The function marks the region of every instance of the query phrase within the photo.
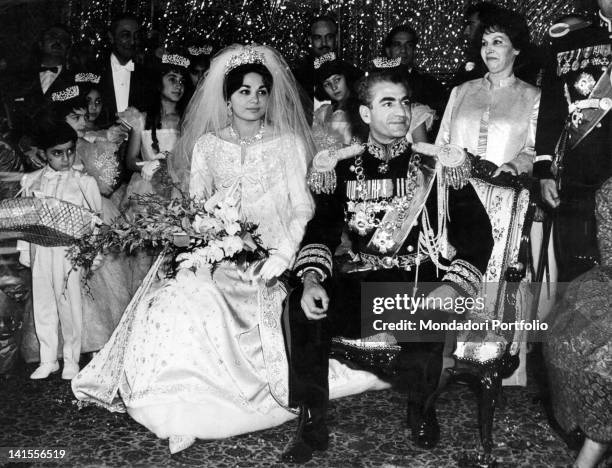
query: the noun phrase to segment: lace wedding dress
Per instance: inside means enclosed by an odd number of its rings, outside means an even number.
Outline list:
[[[172,451],[188,447],[194,438],[210,439],[222,438],[272,427],[296,416],[288,407],[288,370],[281,321],[282,305],[287,292],[280,282],[266,285],[258,277],[256,264],[244,271],[229,263],[223,263],[213,272],[179,273],[176,279],[167,280],[150,293],[134,308],[129,308],[107,345],[73,381],[72,388],[78,399],[101,405],[112,411],[125,411],[161,438],[170,437],[179,443]],[[286,150],[303,151],[300,142],[285,136],[245,147],[243,156],[239,146],[207,133],[198,142],[194,151],[190,184],[192,195],[201,196],[207,187],[217,192],[238,194],[243,216],[256,224],[265,247],[295,257],[306,225],[314,210],[306,182],[305,157],[289,157]],[[375,379],[367,373],[353,371],[336,363],[331,381],[338,383],[335,395],[339,396],[371,388]]]

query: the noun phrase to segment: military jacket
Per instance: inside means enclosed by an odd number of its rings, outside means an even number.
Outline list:
[[[403,139],[388,148],[369,144],[362,155],[339,162],[335,169],[336,185],[333,193],[319,193],[315,195],[317,205],[313,219],[309,222],[295,266],[298,276],[309,268],[317,270],[325,277],[333,275],[334,263],[342,260],[332,258],[332,254],[340,244],[343,231],[348,232],[353,252],[368,260],[376,268],[389,268],[409,269],[417,254],[422,258],[430,255],[418,238],[428,233],[433,236],[438,230],[437,224],[439,208],[434,160],[429,157],[413,153],[409,144]],[[493,242],[489,218],[472,185],[468,184],[458,190],[448,189],[448,241],[453,249],[441,252],[447,256],[454,249],[455,255],[450,259],[441,257],[441,262],[448,269],[441,280],[454,282],[465,292],[473,295],[481,281],[492,251]],[[406,215],[389,219],[386,214],[390,211]],[[432,281],[436,278],[421,278],[425,281]],[[363,191],[359,190],[361,176]]]
[[[552,41],[549,58],[542,81],[542,92],[535,147],[537,156],[534,166],[534,175],[540,179],[553,178],[551,167],[556,153],[557,144],[567,122],[578,132],[583,131],[580,110],[574,112],[577,103],[583,103],[590,98],[595,86],[612,62],[612,28],[595,25],[574,31]],[[586,191],[595,190],[610,176],[612,167],[612,115],[609,111],[581,142],[572,135],[568,138],[563,164],[562,183],[563,189],[579,193]]]

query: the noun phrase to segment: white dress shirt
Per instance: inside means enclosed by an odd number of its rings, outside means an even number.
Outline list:
[[[111,65],[117,112],[122,112],[126,110],[128,106],[130,89],[131,74],[134,70],[134,64],[131,60],[124,65],[121,65],[113,52],[110,57]]]
[[[39,72],[39,76],[42,90],[43,94],[45,94],[62,70],[62,66],[61,65],[57,67],[57,72],[55,73],[52,71],[43,71]]]

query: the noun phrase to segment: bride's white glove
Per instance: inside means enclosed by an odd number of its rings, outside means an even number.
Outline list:
[[[156,159],[148,161],[142,162],[137,162],[136,165],[141,167],[141,175],[144,181],[150,181],[155,173],[160,167],[160,160],[166,158],[165,152],[160,154],[156,155]]]
[[[282,255],[278,254],[273,254],[266,260],[260,271],[261,278],[265,281],[269,281],[271,279],[280,276],[285,270],[289,268],[289,260]]]

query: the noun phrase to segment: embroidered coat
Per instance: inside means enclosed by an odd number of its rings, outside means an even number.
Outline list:
[[[327,278],[346,264],[346,259],[332,259],[332,254],[340,243],[343,230],[348,231],[353,252],[382,267],[367,274],[367,281],[379,281],[395,270],[398,274],[395,281],[409,281],[415,277],[416,267],[405,266],[416,254],[422,258],[418,280],[423,281],[450,281],[464,294],[475,296],[491,253],[493,242],[489,218],[473,187],[469,183],[460,190],[448,189],[448,241],[453,248],[442,247],[440,261],[448,270],[437,269],[431,260],[432,254],[419,241],[430,229],[429,238],[437,233],[440,206],[433,159],[412,153],[410,144],[403,139],[388,149],[370,143],[361,156],[341,161],[336,168],[336,186],[334,192],[317,194],[315,215],[308,225],[295,266],[298,277],[307,269],[314,269]],[[390,206],[398,207],[406,215],[403,223],[380,223]],[[363,169],[366,196],[360,197],[357,190],[357,174]],[[412,225],[403,236],[400,225],[408,226],[412,219]],[[392,157],[386,163],[374,155],[385,158],[386,150]],[[402,243],[398,250],[394,243]]]

